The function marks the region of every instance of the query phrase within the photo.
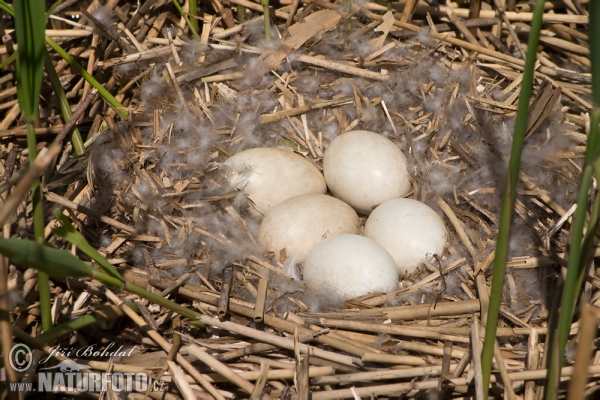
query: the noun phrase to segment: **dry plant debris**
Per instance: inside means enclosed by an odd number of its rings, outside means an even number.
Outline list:
[[[446,396],[459,397],[471,395],[485,318],[501,188],[508,155],[532,13],[528,2],[494,1],[495,7],[479,1],[438,4],[413,1],[394,3],[390,12],[384,3],[283,0],[273,6],[272,43],[265,40],[261,4],[245,0],[212,0],[199,9],[200,38],[192,39],[185,20],[169,0],[132,2],[94,0],[65,7],[50,20],[49,34],[83,64],[131,113],[125,122],[56,54],[53,60],[73,109],[82,113],[77,125],[86,135],[87,155],[76,158],[68,142],[45,175],[46,206],[61,209],[96,248],[123,272],[128,280],[201,311],[210,330],[196,329],[165,310],[134,297],[126,297],[143,309],[142,316],[113,307],[124,299],[85,280],[54,281],[54,317],[57,324],[84,313],[108,313],[106,322],[62,337],[57,343],[68,347],[115,342],[136,348],[133,356],[109,361],[114,371],[147,371],[168,382],[169,398],[333,398]],[[411,276],[403,276],[399,292],[364,296],[344,303],[310,292],[286,273],[296,266],[277,255],[265,255],[254,240],[259,222],[247,213],[248,200],[226,184],[220,165],[227,157],[251,146],[288,147],[320,167],[324,149],[334,136],[356,128],[380,132],[402,147],[409,160],[414,189],[410,197],[429,203],[444,219],[452,234],[447,252]],[[591,81],[584,1],[548,1],[544,20],[528,134],[498,341],[493,395],[534,400],[543,371],[549,310],[561,269],[586,139]],[[19,188],[28,166],[24,128],[17,103],[14,65],[5,69],[0,80],[0,184],[3,202]],[[10,267],[9,281],[15,326],[35,336],[40,332],[35,273]],[[65,130],[54,95],[46,81],[37,131],[40,147]],[[31,211],[24,201],[4,231],[6,237],[31,237]],[[593,304],[599,303],[600,276],[592,269],[585,285]],[[600,354],[594,353],[589,393],[598,389]],[[233,18],[234,6],[244,6],[247,21],[241,24]],[[107,370],[109,360],[85,360],[93,370]],[[15,51],[8,35],[0,49],[3,59]],[[48,238],[53,245],[68,248],[57,237]],[[57,224],[49,215],[47,233]],[[562,371],[567,380],[572,371],[567,365]]]

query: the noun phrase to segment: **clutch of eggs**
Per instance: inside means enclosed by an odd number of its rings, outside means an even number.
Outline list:
[[[229,183],[246,194],[253,204],[252,214],[264,217],[258,231],[258,243],[279,258],[308,254],[304,263],[303,278],[308,287],[331,293],[343,300],[373,292],[397,291],[400,273],[410,273],[425,261],[432,261],[434,254],[441,255],[447,240],[447,230],[442,220],[435,211],[419,201],[403,198],[411,189],[406,159],[400,149],[391,141],[379,134],[368,131],[350,131],[332,140],[324,155],[323,162],[324,177],[313,164],[293,152],[275,148],[256,148],[243,151],[229,158],[225,163]],[[363,236],[358,236],[360,223],[356,212],[368,215]],[[328,186],[334,197],[325,195]]]

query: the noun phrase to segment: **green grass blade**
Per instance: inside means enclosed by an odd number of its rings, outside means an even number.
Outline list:
[[[45,46],[44,42],[46,18],[44,14],[45,2],[41,0],[18,0],[14,2],[15,26],[18,47],[17,52],[17,81],[18,99],[20,110],[27,120],[33,120],[37,117],[43,72]]]
[[[46,11],[45,16],[46,20],[52,15],[57,7],[61,4],[61,0],[57,0],[57,1],[53,3],[51,7]]]
[[[11,5],[2,0],[0,0],[0,9],[4,10],[6,12],[11,16],[13,17],[15,16],[14,11]]]
[[[109,275],[123,282],[126,282],[122,276],[113,265],[108,262],[105,257],[104,257],[86,241],[84,237],[79,233],[71,223],[71,222],[59,209],[54,214],[56,219],[60,222],[62,226],[53,230],[53,233],[63,238],[73,244],[91,258]]]
[[[46,36],[46,43],[52,47],[68,64],[88,82],[97,89],[99,94],[113,107],[120,113],[123,118],[128,118],[129,114],[123,105],[119,102],[82,66],[69,54],[59,45],[53,40],[50,37]]]
[[[42,331],[47,331],[51,329],[53,325],[52,320],[52,316],[51,307],[52,309],[51,297],[50,280],[48,274],[40,271],[37,278],[38,284],[38,290],[40,302],[40,311],[41,319]]]
[[[56,326],[45,332],[37,336],[37,339],[46,343],[52,343],[57,339],[67,334],[81,329],[99,322],[106,321],[107,317],[100,316],[93,314],[86,315],[83,315]]]
[[[198,32],[198,27],[197,20],[194,20],[196,23],[194,28],[194,25],[190,19],[185,13],[177,1],[178,0],[173,0],[173,4],[177,9],[186,22],[194,38],[200,38],[200,36]]]
[[[569,263],[563,289],[556,339],[550,350],[551,354],[547,380],[546,400],[555,399],[558,391],[560,369],[564,362],[564,353],[568,339],[576,301],[580,291],[591,250],[594,233],[597,226],[598,210],[594,207],[591,215],[595,220],[590,219],[588,232],[586,232],[587,241],[584,237],[583,231],[585,226],[587,210],[589,201],[589,192],[593,174],[598,175],[599,171],[595,171],[593,164],[587,163],[584,167],[577,203],[578,207],[575,213],[571,230],[571,238],[569,252]],[[594,104],[595,109],[592,113],[590,132],[588,139],[588,151],[590,144],[590,138],[599,136],[597,127],[600,120],[600,113],[597,109],[598,105]],[[596,168],[600,168],[596,161]]]
[[[18,265],[35,269],[54,277],[64,278],[69,277],[90,277],[95,270],[89,265],[75,257],[70,252],[41,244],[33,241],[20,239],[4,239],[0,238],[0,253],[6,257],[12,262]]]
[[[561,300],[561,305],[557,330],[558,332],[550,349],[550,364],[548,370],[545,399],[551,400],[556,398],[558,389],[560,369],[564,362],[564,354],[577,299],[580,292],[591,251],[600,213],[600,201],[596,198],[593,205],[587,232],[583,235],[589,200],[589,192],[593,177],[600,178],[600,138],[598,127],[600,120],[600,36],[600,4],[595,0],[589,4],[589,21],[588,28],[592,77],[592,96],[593,108],[591,112],[590,127],[584,161],[584,166],[577,203],[578,207],[575,213],[571,229],[569,255],[569,262]]]
[[[113,306],[107,306],[94,310],[94,313],[83,315],[56,326],[36,337],[37,339],[46,343],[53,342],[57,339],[65,335],[94,324],[112,319],[118,318],[119,314],[112,310]],[[135,311],[139,311],[135,303],[128,303],[127,305]]]
[[[592,77],[592,95],[593,107],[590,126],[590,133],[588,138],[585,161],[591,162],[600,155],[600,138],[597,133],[598,129],[600,102],[600,11],[600,5],[596,0],[589,3],[589,19],[588,30],[590,50],[591,67]]]
[[[536,0],[529,38],[527,54],[523,75],[522,84],[508,171],[505,182],[494,263],[490,299],[483,350],[482,351],[483,398],[487,398],[488,395],[496,332],[497,328],[504,281],[511,224],[518,180],[523,143],[526,134],[529,104],[533,85],[534,72],[545,1],[541,0]]]
[[[191,310],[176,303],[163,297],[159,294],[153,293],[146,290],[138,286],[131,284],[126,284],[124,290],[137,295],[150,301],[154,303],[162,306],[185,317],[189,318],[193,320],[198,318],[201,314],[195,311]]]
[[[37,140],[34,127],[34,122],[38,116],[38,112],[46,49],[44,43],[46,19],[44,12],[45,6],[45,0],[16,0],[13,5],[17,46],[17,94],[19,107],[25,119],[27,131],[27,141],[29,152],[29,160],[32,165],[37,157]],[[40,181],[36,180],[33,185],[33,195],[32,199],[34,236],[40,247],[45,243],[44,227],[43,199]],[[45,332],[52,327],[50,285],[48,276],[42,271],[38,276],[38,287],[40,299],[40,308],[42,328]]]
[[[199,31],[199,27],[198,20],[196,17],[198,16],[198,12],[197,1],[195,0],[190,0],[189,3],[189,23],[196,33],[200,32]]]
[[[45,69],[59,104],[65,125],[71,119],[72,115],[71,108],[63,88],[60,82],[60,80],[50,56],[47,50],[45,48]],[[85,154],[85,147],[79,131],[77,127],[74,127],[72,132],[71,139],[75,153],[78,156]]]
[[[0,69],[3,69],[7,67],[15,61],[17,57],[17,53],[15,52],[9,56],[6,60],[1,63],[0,64]]]
[[[159,295],[100,272],[74,256],[68,251],[54,248],[37,243],[33,241],[18,239],[0,239],[0,253],[8,258],[13,263],[26,267],[36,269],[51,276],[63,278],[72,277],[76,278],[91,277],[108,286],[123,289],[162,306],[183,316],[194,320],[198,318],[201,314],[180,305]]]
[[[161,296],[161,295],[153,293],[133,284],[128,283],[124,283],[119,280],[93,269],[92,277],[107,286],[119,288],[139,296],[179,314],[195,321],[201,314],[195,311],[191,310]],[[204,325],[200,323],[200,327]]]

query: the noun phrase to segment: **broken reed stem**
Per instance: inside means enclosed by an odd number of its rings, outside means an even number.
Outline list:
[[[264,318],[265,303],[267,292],[268,282],[268,278],[260,278],[257,289],[257,295],[255,305],[253,320],[256,322],[262,322]]]
[[[472,357],[471,355],[472,364],[471,364],[474,370],[475,390],[475,396],[477,400],[484,400],[485,398],[483,395],[484,391],[483,384],[483,377],[481,365],[481,350],[480,329],[479,319],[474,313],[472,317],[471,336],[471,349]]]
[[[248,355],[265,352],[269,352],[277,349],[277,346],[272,345],[264,343],[255,343],[239,349],[232,350],[228,352],[221,354],[216,358],[222,361],[227,361],[239,358]]]
[[[285,110],[270,114],[265,114],[261,115],[259,120],[263,124],[284,120],[289,117],[305,114],[313,110],[325,108],[335,107],[353,103],[353,99],[349,98],[344,99],[324,101],[311,105],[306,105],[293,108]]]
[[[217,308],[217,314],[219,318],[223,318],[227,313],[229,305],[230,293],[234,275],[233,271],[234,267],[230,265],[225,268],[223,272],[222,281],[221,292]]]
[[[514,391],[513,385],[507,371],[501,351],[497,341],[496,340],[494,347],[494,359],[495,359],[499,369],[503,384],[505,388],[505,393],[508,400],[518,400]]]
[[[437,201],[438,204],[442,210],[446,215],[452,224],[456,232],[463,243],[471,255],[474,261],[477,259],[478,253],[474,247],[464,229],[462,224],[452,209],[442,198],[438,198]]]
[[[357,382],[363,382],[379,380],[387,380],[418,377],[434,375],[440,375],[442,368],[441,366],[423,366],[425,367],[420,367],[401,369],[395,369],[371,371],[348,374],[325,376],[312,379],[312,385],[322,385],[345,384]],[[456,364],[451,364],[451,366],[456,366]]]
[[[579,335],[577,343],[577,350],[574,367],[574,374],[569,384],[567,400],[573,400],[585,398],[586,386],[589,377],[587,372],[594,350],[594,344],[596,337],[598,314],[597,308],[587,303],[582,306],[581,315],[581,323]]]
[[[221,375],[227,380],[233,383],[244,391],[249,394],[252,393],[254,386],[247,380],[241,377],[237,373],[233,371],[226,365],[222,363],[210,355],[205,351],[196,345],[192,344],[186,348],[190,354],[209,367]]]
[[[404,365],[419,366],[425,364],[425,360],[421,357],[405,355],[384,354],[372,353],[365,353],[362,357],[363,362],[370,362],[391,364],[400,365]]]
[[[263,393],[265,388],[265,386],[268,380],[268,376],[270,369],[270,365],[265,362],[261,362],[260,370],[258,379],[256,381],[253,392],[252,392],[250,397],[252,400],[257,399],[261,399]]]
[[[266,374],[266,378],[269,380],[290,380],[294,378],[295,373],[295,369],[270,369]],[[330,376],[334,373],[334,368],[330,366],[310,366],[309,375],[312,378],[318,378]],[[234,372],[247,381],[256,381],[261,378],[261,371],[242,371],[238,372]],[[205,376],[208,381],[212,383],[219,383],[228,382],[228,380],[220,374],[216,373],[207,373]],[[170,376],[163,376],[164,382],[170,382]],[[191,383],[195,382],[193,379],[187,379]],[[139,366],[138,368],[135,372],[139,372]],[[131,369],[126,372],[133,372]],[[102,368],[93,368],[97,370]]]
[[[528,350],[526,368],[529,370],[535,370],[539,368],[540,354],[538,347],[538,335],[536,329],[531,329],[528,340]],[[534,400],[536,395],[536,386],[535,382],[530,381],[525,384],[524,400]]]
[[[303,54],[297,57],[296,60],[309,64],[348,74],[371,79],[384,81],[388,79],[389,75],[384,75],[380,73],[348,65],[341,63],[328,60],[321,57],[312,56]]]
[[[77,123],[85,111],[91,104],[95,97],[98,92],[97,89],[94,88],[87,96],[75,111],[68,122],[64,124],[61,130],[54,140],[54,143],[61,145],[66,136]]]
[[[437,332],[416,329],[409,327],[390,324],[379,324],[364,322],[345,320],[334,320],[320,318],[318,322],[320,326],[342,329],[346,329],[367,332],[379,333],[434,340],[450,340],[456,342],[468,343],[468,339],[464,337],[450,335]]]
[[[299,399],[304,400],[309,400],[311,392],[310,390],[309,369],[309,355],[306,355],[300,358],[299,367],[297,373],[297,385],[298,395]]]

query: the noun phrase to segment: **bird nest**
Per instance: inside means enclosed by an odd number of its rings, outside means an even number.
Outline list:
[[[210,1],[197,19],[200,34],[194,39],[185,20],[170,1],[147,1],[140,4],[110,0],[58,10],[68,20],[51,20],[56,29],[47,31],[128,109],[128,119],[102,100],[84,79],[56,56],[52,59],[74,109],[80,112],[79,126],[88,147],[86,155],[76,157],[69,143],[45,178],[45,200],[71,217],[78,231],[132,282],[201,312],[210,330],[199,329],[167,310],[132,295],[120,299],[137,304],[143,318],[126,317],[120,307],[107,305],[105,290],[89,280],[55,280],[53,293],[55,322],[62,322],[84,313],[105,312],[106,321],[63,336],[55,344],[66,348],[117,343],[133,350],[127,357],[80,360],[95,370],[144,371],[163,381],[170,396],[210,398],[265,397],[329,399],[376,396],[417,398],[434,393],[447,398],[471,395],[481,375],[478,362],[486,317],[500,203],[520,90],[532,5],[518,2],[512,11],[498,10],[476,0],[470,12],[460,4],[426,5],[413,1],[392,5],[364,2],[282,1],[272,7],[271,40],[265,38],[263,6],[246,0]],[[259,219],[249,211],[251,200],[227,184],[221,165],[229,156],[252,147],[281,147],[297,153],[321,169],[324,152],[332,138],[354,129],[376,131],[396,143],[407,157],[413,190],[408,196],[430,205],[443,219],[450,233],[445,253],[401,279],[398,292],[373,293],[343,302],[327,294],[314,294],[289,275],[291,260],[283,254],[268,254],[256,242]],[[591,83],[586,33],[576,28],[587,23],[587,17],[553,1],[545,14],[509,252],[491,394],[499,397],[532,399],[544,374],[547,326],[566,251],[569,218],[573,212],[585,145]],[[28,159],[11,72],[2,79],[1,160],[4,193],[22,177]],[[16,306],[12,311],[17,327],[34,335],[40,332],[34,274],[11,267],[9,277]],[[43,98],[37,141],[49,140],[64,129],[54,96]],[[11,236],[29,237],[31,210],[24,206],[6,232]],[[594,305],[598,300],[598,280],[592,269],[586,288]],[[233,19],[233,8],[245,10],[246,23]],[[52,237],[54,246],[67,247],[61,239]]]

